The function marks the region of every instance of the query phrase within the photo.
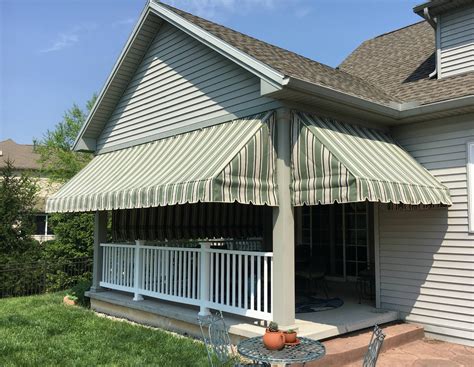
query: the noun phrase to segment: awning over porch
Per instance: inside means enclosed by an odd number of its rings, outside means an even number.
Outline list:
[[[258,205],[278,205],[274,175],[275,155],[273,144],[274,120],[272,112],[217,125],[126,149],[98,155],[84,168],[47,201],[46,212],[77,212],[103,210],[140,208],[200,202],[251,203]]]
[[[292,198],[294,206],[309,205],[367,201],[377,202],[414,205],[425,204],[438,204],[451,205],[449,190],[444,186],[402,148],[385,132],[373,129],[355,126],[327,118],[323,118],[301,113],[295,113],[292,122],[292,142],[293,146],[292,163]]]

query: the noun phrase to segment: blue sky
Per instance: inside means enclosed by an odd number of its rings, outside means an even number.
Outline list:
[[[61,120],[63,114],[74,102],[82,106],[94,92],[99,92],[146,2],[141,0],[0,0],[0,140],[11,138],[20,143],[30,143]],[[296,52],[325,64],[336,66],[356,47],[365,40],[386,32],[414,23],[420,20],[410,9],[421,1],[405,0],[163,0],[165,2],[258,38]]]

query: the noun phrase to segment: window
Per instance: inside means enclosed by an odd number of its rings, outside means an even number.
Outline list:
[[[35,224],[36,228],[35,231],[35,235],[41,236],[48,235],[52,235],[52,233],[51,229],[48,225],[48,216],[45,214],[39,214],[35,215]]]
[[[474,234],[474,142],[470,142],[467,146],[468,154],[467,174],[468,192],[468,197],[469,203],[468,208],[469,232]]]

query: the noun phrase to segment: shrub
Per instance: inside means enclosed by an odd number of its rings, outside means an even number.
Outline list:
[[[90,300],[89,298],[85,296],[85,292],[89,290],[92,284],[93,283],[89,280],[84,279],[80,281],[74,286],[71,289],[67,294],[69,298],[75,300],[80,305],[85,307],[89,307],[90,305]]]

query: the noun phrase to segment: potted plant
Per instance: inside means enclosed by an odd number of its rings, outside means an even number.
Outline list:
[[[297,339],[296,340],[297,334],[296,330],[292,329],[290,329],[284,332],[285,340],[286,343],[295,343]]]
[[[285,337],[283,333],[279,329],[277,323],[272,321],[269,325],[263,337],[263,342],[266,348],[270,350],[279,350],[285,347]]]
[[[77,303],[78,298],[77,297],[73,295],[67,294],[63,299],[64,304],[69,305],[76,305]]]

